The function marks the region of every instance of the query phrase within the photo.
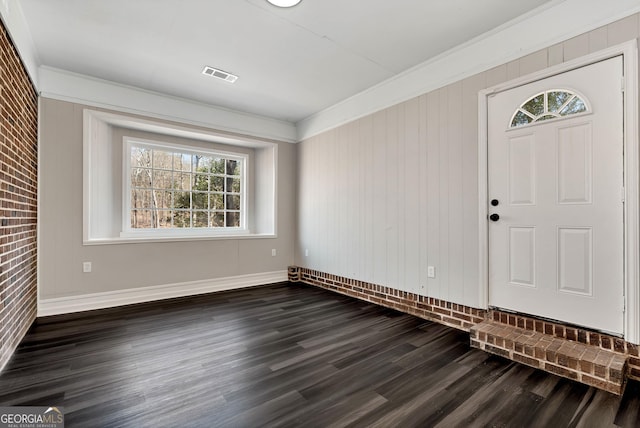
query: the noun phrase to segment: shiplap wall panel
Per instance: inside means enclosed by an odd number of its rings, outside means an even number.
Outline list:
[[[419,197],[419,228],[418,232],[419,238],[419,282],[416,287],[418,294],[426,294],[428,278],[427,271],[429,264],[428,253],[429,231],[428,213],[429,208],[428,197],[428,162],[427,113],[428,104],[426,94],[419,98],[419,155],[419,175],[417,184]]]
[[[462,161],[463,157],[462,144],[462,129],[464,125],[462,114],[462,82],[449,85],[448,91],[447,130],[447,140],[442,142],[448,146],[448,164],[446,181],[448,185],[448,240],[449,244],[447,282],[449,286],[441,291],[445,299],[452,301],[463,301],[463,268],[464,264],[463,257],[464,252],[463,203],[463,174]]]
[[[373,278],[373,282],[377,284],[387,284],[387,247],[386,236],[387,232],[386,187],[387,160],[386,153],[386,111],[383,110],[373,115],[373,141],[374,150],[373,154],[374,160],[373,164],[374,176],[374,220],[372,225],[374,241]]]
[[[548,60],[548,54],[547,50],[542,50],[533,53],[524,57],[520,61],[520,74],[524,75],[536,72],[547,68]]]
[[[438,295],[444,299],[448,299],[449,279],[449,264],[450,246],[449,233],[450,223],[449,198],[450,200],[449,171],[450,164],[449,155],[449,130],[447,125],[450,118],[448,117],[449,109],[448,96],[449,98],[449,87],[440,89],[439,139],[438,138],[439,152],[439,196],[438,200],[439,210],[439,220],[440,262],[436,269],[436,275],[440,277]]]
[[[428,220],[427,262],[428,266],[440,267],[440,212],[439,208],[440,196],[440,149],[439,145],[440,135],[439,127],[440,117],[440,91],[433,91],[427,95],[427,162],[428,166],[427,171],[427,193],[425,196],[428,202],[428,210],[427,214]],[[440,297],[440,276],[438,275],[434,278],[429,278],[427,282],[427,295],[435,297]]]
[[[478,155],[477,138],[478,121],[477,106],[478,92],[486,87],[486,77],[484,73],[463,80],[462,111],[463,124],[462,145],[463,191],[462,197],[463,209],[462,225],[464,232],[464,258],[463,269],[464,295],[461,301],[470,302],[480,302],[480,298],[478,286],[478,265],[479,261],[478,246],[478,217],[479,213],[478,200]]]
[[[510,80],[515,79],[521,76],[520,71],[520,60],[519,62],[518,60],[507,63],[507,80]]]
[[[361,172],[363,179],[365,198],[363,206],[364,211],[361,226],[364,236],[363,277],[365,281],[373,282],[374,276],[374,270],[373,261],[375,260],[374,241],[375,226],[374,215],[377,206],[375,198],[376,196],[376,190],[374,185],[376,173],[375,169],[369,166],[374,165],[373,127],[373,116],[368,116],[361,119],[360,146],[362,151],[360,157],[364,163]]]
[[[507,79],[507,65],[502,65],[489,70],[482,74],[485,76],[486,86],[489,87],[493,86],[506,81]]]
[[[589,38],[588,34],[584,34],[573,38],[567,41],[562,45],[564,46],[563,53],[564,51],[563,60],[567,61],[589,54]]]
[[[301,266],[476,307],[482,302],[478,282],[478,109],[478,91],[639,36],[640,16],[636,15],[603,27],[384,110],[304,141],[299,146],[299,237],[296,263]],[[427,278],[427,266],[436,267],[436,278]],[[304,256],[304,248],[309,248],[309,257]]]
[[[405,219],[404,232],[405,241],[404,250],[404,269],[405,275],[404,282],[406,291],[420,293],[420,267],[420,186],[420,103],[418,97],[405,102],[404,121],[404,154],[405,160],[402,173],[404,177],[403,189],[413,188],[408,192],[403,192],[405,197],[403,207]]]
[[[606,27],[602,27],[589,33],[589,52],[591,53],[599,51],[607,48],[608,40],[608,31]]]
[[[635,14],[615,22],[607,26],[607,32],[608,46],[612,46],[637,38],[640,33],[639,28],[639,22],[640,16],[639,14]]]
[[[561,63],[564,61],[563,58],[564,53],[563,44],[557,44],[547,49],[548,55],[548,64],[550,67]]]
[[[386,164],[386,183],[384,200],[380,202],[384,204],[386,211],[386,233],[385,238],[387,245],[387,283],[392,287],[399,288],[398,275],[399,268],[398,251],[399,240],[398,231],[398,224],[399,220],[398,209],[400,198],[398,190],[398,177],[399,173],[398,162],[398,106],[394,106],[387,109]]]

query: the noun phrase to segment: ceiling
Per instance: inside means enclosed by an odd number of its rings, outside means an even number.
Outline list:
[[[393,0],[305,0],[293,8],[279,9],[261,0],[22,0],[20,5],[35,47],[38,65],[48,66],[200,102],[295,123],[541,6],[551,0]],[[201,74],[205,64],[238,75],[239,79],[233,85]]]

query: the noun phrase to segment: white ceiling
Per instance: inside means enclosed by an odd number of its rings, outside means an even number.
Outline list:
[[[20,5],[36,50],[38,65],[48,66],[205,103],[295,123],[522,15],[550,0],[304,0],[298,6],[288,9],[279,9],[261,0],[23,0]],[[205,64],[239,75],[238,82],[231,84],[205,76],[201,72]]]

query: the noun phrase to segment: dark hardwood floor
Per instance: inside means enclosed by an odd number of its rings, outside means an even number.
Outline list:
[[[622,398],[469,348],[469,335],[446,327],[312,287],[294,284],[280,284],[154,303],[39,319],[25,338],[9,364],[0,375],[0,405],[64,406],[67,427],[247,427],[268,426],[341,427],[465,427],[484,426],[507,427],[640,427],[640,385],[631,381]]]

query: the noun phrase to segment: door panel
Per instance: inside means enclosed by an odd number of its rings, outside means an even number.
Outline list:
[[[493,306],[619,334],[623,334],[623,202],[621,196],[623,181],[623,138],[622,57],[616,57],[492,95],[488,100],[488,160],[489,200],[498,199],[498,206],[489,205],[489,214],[499,214],[497,221],[489,221],[489,304]],[[537,111],[548,111],[547,119],[533,123],[534,116],[524,112],[527,108]],[[562,91],[579,96],[572,99]]]
[[[558,203],[562,204],[591,203],[592,178],[592,164],[591,125],[587,123],[558,129],[557,145],[558,173]]]
[[[536,170],[535,165],[535,143],[533,134],[510,139],[508,144],[509,150],[509,177],[508,181],[510,198],[509,201],[511,205],[535,205],[535,174]]]

